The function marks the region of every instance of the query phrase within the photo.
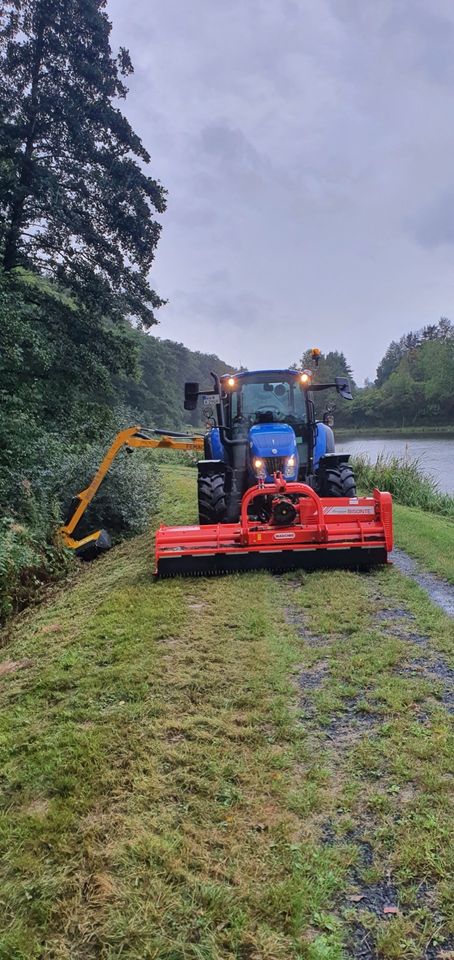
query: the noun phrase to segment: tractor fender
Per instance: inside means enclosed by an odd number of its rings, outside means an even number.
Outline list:
[[[226,468],[225,462],[221,460],[208,459],[204,460],[197,461],[198,476],[206,476],[212,474],[225,474]]]
[[[326,424],[322,422],[316,422],[314,453],[313,455],[314,465],[314,469],[317,469],[320,459],[327,454],[333,454],[335,451],[335,445],[334,434],[331,428]]]
[[[221,439],[219,427],[214,427],[208,431],[204,439],[205,455],[207,459],[212,458],[218,460],[225,460],[225,451]]]

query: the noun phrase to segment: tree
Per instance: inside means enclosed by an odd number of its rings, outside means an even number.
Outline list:
[[[122,48],[115,58],[110,47],[111,26],[105,12],[106,0],[5,0],[0,23],[0,250],[6,272],[20,265],[31,266],[52,277],[71,290],[88,309],[113,320],[132,315],[146,327],[155,322],[154,310],[163,302],[149,285],[148,277],[160,231],[153,214],[165,210],[165,190],[145,172],[151,157],[115,102],[128,93],[122,79],[133,71],[128,51]]]
[[[326,355],[321,352],[318,365],[314,372],[314,383],[334,382],[336,377],[347,377],[352,387],[356,389],[351,368],[344,354],[338,351],[329,351]],[[336,411],[336,422],[344,424],[350,421],[350,404],[339,402],[339,397],[335,388],[318,393],[314,393],[314,399],[317,417],[322,417],[326,409]],[[299,369],[313,368],[312,353],[309,348],[303,355],[298,365],[294,365]]]
[[[377,387],[381,387],[385,382],[397,368],[404,354],[404,351],[402,341],[392,341],[380,363],[378,366],[375,383]]]

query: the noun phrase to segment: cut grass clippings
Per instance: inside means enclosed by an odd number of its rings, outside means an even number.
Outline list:
[[[361,955],[357,944],[370,944],[370,957],[418,959],[452,947],[449,826],[452,779],[447,683],[452,646],[452,622],[429,604],[418,588],[389,568],[368,576],[343,572],[273,576],[264,573],[220,578],[152,581],[152,542],[148,535],[122,545],[81,573],[73,587],[54,596],[48,604],[20,616],[12,626],[3,659],[23,666],[0,677],[2,777],[0,896],[2,903],[1,960],[148,960],[340,960]],[[162,467],[166,521],[188,522],[194,517],[195,471]]]

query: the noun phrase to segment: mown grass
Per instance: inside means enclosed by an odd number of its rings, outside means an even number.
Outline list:
[[[114,960],[234,960],[337,960],[354,956],[357,933],[372,938],[377,957],[420,959],[427,946],[449,946],[452,906],[449,882],[449,721],[442,680],[424,667],[416,677],[404,671],[411,658],[447,658],[452,650],[452,623],[430,605],[418,589],[390,569],[366,577],[344,572],[273,577],[266,574],[152,582],[150,537],[123,544],[79,576],[74,586],[13,623],[2,655],[12,671],[0,678],[2,771],[0,897],[2,904],[1,959]],[[194,470],[163,467],[167,521],[193,520]],[[398,914],[387,917],[369,895],[389,875],[398,892]],[[398,617],[391,624],[380,617],[397,607]],[[364,850],[370,848],[372,861],[364,864]]]

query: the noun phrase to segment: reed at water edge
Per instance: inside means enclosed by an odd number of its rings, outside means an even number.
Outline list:
[[[425,472],[418,458],[413,459],[405,456],[401,457],[389,454],[381,454],[374,463],[366,455],[356,455],[352,460],[352,465],[356,477],[358,489],[362,491],[369,491],[374,487],[389,491],[397,502],[454,519],[454,497],[441,491],[436,480]]]

